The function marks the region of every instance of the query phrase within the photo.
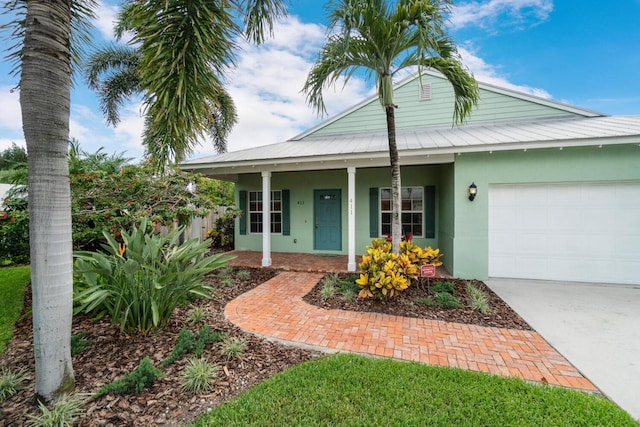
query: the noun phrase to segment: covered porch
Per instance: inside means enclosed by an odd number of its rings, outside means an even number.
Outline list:
[[[325,255],[301,253],[279,252],[271,252],[271,262],[270,268],[287,271],[312,272],[322,272],[347,273],[347,255]],[[225,253],[236,257],[229,262],[230,265],[239,267],[262,268],[262,252],[257,251],[237,250]],[[451,276],[444,266],[436,267],[436,277],[446,278]],[[356,256],[356,262],[359,264],[362,258],[361,256]]]

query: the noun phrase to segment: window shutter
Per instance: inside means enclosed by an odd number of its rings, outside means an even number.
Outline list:
[[[378,238],[379,222],[379,193],[378,188],[369,188],[370,214],[370,238]]]
[[[290,194],[289,190],[281,190],[282,200],[282,235],[286,235],[286,236],[290,235]]]
[[[424,211],[425,233],[425,238],[435,238],[436,222],[436,210],[435,186],[425,186],[425,190]]]
[[[239,235],[247,235],[247,218],[248,214],[247,205],[247,191],[241,190],[239,193],[239,209],[241,210],[241,214],[239,220]]]

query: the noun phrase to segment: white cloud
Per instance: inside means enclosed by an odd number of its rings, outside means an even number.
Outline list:
[[[0,139],[0,152],[5,150],[11,147],[14,142],[18,146],[26,148],[26,144],[24,140],[25,139]]]
[[[460,3],[452,7],[452,13],[450,21],[453,30],[464,27],[475,26],[489,29],[494,32],[497,27],[530,27],[546,20],[553,9],[553,0],[490,0],[488,1],[476,1]]]
[[[115,38],[113,29],[115,24],[120,7],[116,5],[105,4],[104,1],[98,1],[98,6],[96,12],[96,17],[95,26],[106,40],[114,40]]]
[[[22,133],[21,108],[20,109],[19,92],[16,90],[12,90],[13,86],[0,86],[0,129],[3,133],[7,131]]]
[[[105,119],[95,111],[86,106],[74,104],[70,122],[70,136],[78,140],[82,149],[88,152],[95,152],[102,147],[108,153],[119,152],[125,152],[125,157],[141,158],[144,151],[141,142],[144,123],[144,119],[140,113],[140,105],[133,103],[122,108],[121,113],[121,120],[116,128],[106,125]]]
[[[316,24],[308,24],[300,22],[297,17],[288,17],[274,29],[275,37],[258,46],[241,43],[242,49],[238,56],[238,66],[229,76],[228,89],[236,105],[238,113],[238,122],[228,138],[228,150],[232,151],[284,141],[313,126],[321,120],[307,103],[305,94],[301,92],[303,85],[321,47],[325,41],[325,28]],[[354,76],[345,87],[339,82],[335,89],[329,88],[325,90],[325,101],[329,115],[335,114],[355,104],[371,94],[365,82]],[[195,157],[214,153],[210,143],[197,148]]]
[[[500,87],[514,90],[543,98],[548,99],[552,98],[551,94],[543,89],[522,85],[517,85],[510,82],[507,76],[501,74],[498,67],[487,63],[481,58],[471,51],[464,48],[458,48],[459,52],[462,58],[463,64],[473,73],[475,78],[481,82],[491,84]]]

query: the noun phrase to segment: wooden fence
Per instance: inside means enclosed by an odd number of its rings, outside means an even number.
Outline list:
[[[208,216],[203,218],[195,217],[192,220],[191,224],[186,227],[184,234],[185,238],[192,238],[197,237],[202,241],[206,239],[207,231],[215,227],[215,223],[218,218],[224,215],[228,207],[219,207],[212,210]]]

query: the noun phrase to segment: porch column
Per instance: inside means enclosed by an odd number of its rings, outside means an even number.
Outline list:
[[[348,177],[348,272],[356,272],[356,267],[355,244],[356,236],[355,223],[356,225],[355,215],[356,205],[355,207],[356,189],[356,184],[355,180],[356,172],[356,167],[350,167],[347,169]]]
[[[271,252],[271,202],[270,186],[271,176],[271,172],[262,172],[262,223],[263,229],[262,233],[263,241],[262,247],[263,245],[262,267],[268,267],[272,265]]]

